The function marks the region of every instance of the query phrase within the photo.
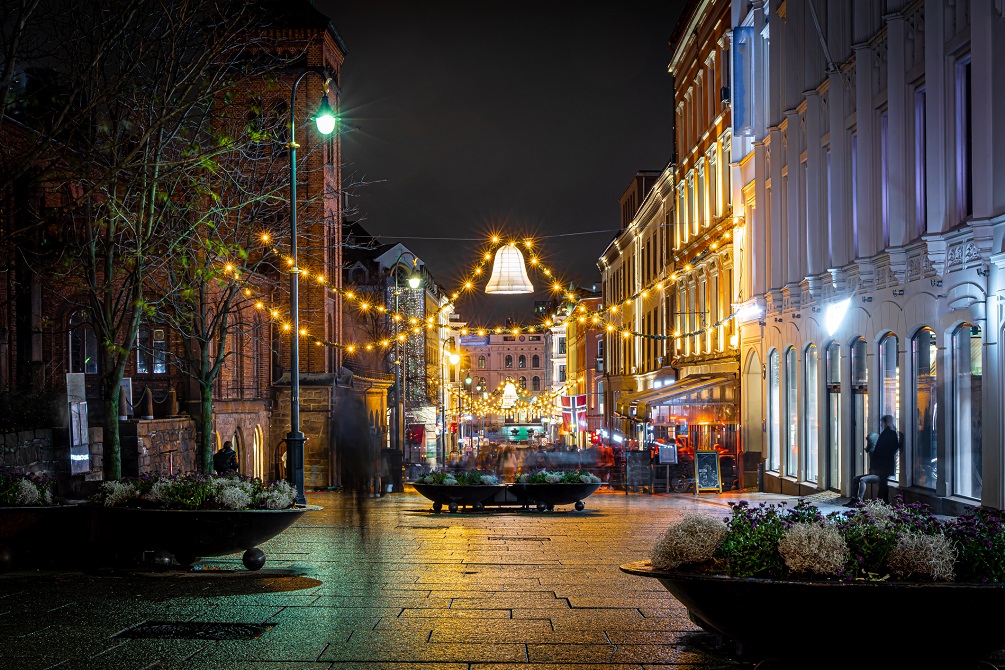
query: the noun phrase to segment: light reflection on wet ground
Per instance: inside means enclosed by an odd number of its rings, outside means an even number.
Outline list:
[[[411,491],[356,503],[348,493],[308,493],[308,502],[324,509],[307,513],[288,531],[263,545],[269,561],[258,574],[243,570],[239,554],[200,561],[195,572],[114,571],[95,575],[11,573],[0,578],[0,668],[312,668],[345,667],[500,669],[506,667],[547,668],[753,668],[755,659],[739,660],[688,619],[686,610],[655,580],[623,574],[618,565],[646,558],[660,530],[688,510],[729,512],[687,495],[655,496],[601,492],[588,498],[583,513],[564,505],[551,512],[490,509],[486,512],[432,513],[430,502]],[[111,637],[143,620],[270,624],[271,628],[254,640],[130,639]],[[756,622],[756,603],[749,603],[751,618]]]

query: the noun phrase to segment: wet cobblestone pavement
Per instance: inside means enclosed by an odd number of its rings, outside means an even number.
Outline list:
[[[263,545],[269,561],[259,573],[243,570],[239,554],[200,561],[194,571],[107,570],[94,573],[16,571],[0,576],[0,668],[41,669],[240,668],[244,669],[373,668],[423,668],[449,670],[550,669],[589,667],[620,668],[753,668],[757,659],[741,659],[689,620],[685,609],[656,580],[625,575],[617,566],[645,558],[661,529],[687,511],[725,504],[742,496],[647,495],[600,491],[586,500],[586,511],[575,512],[570,504],[545,513],[515,509],[433,514],[428,500],[411,491],[367,500],[361,516],[348,494],[308,493],[308,502],[324,509],[307,513],[289,530]],[[826,603],[815,603],[811,613],[827,626]],[[750,609],[751,625],[758,625],[756,603],[736,604]],[[819,506],[837,508],[837,500],[823,499]],[[141,637],[166,633],[173,638]]]

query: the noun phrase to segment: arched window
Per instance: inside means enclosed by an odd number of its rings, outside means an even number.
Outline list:
[[[523,376],[522,375],[519,379],[519,385],[520,389],[526,390],[527,388],[527,378]]]
[[[771,350],[768,361],[768,396],[769,408],[768,437],[769,446],[768,461],[768,471],[779,472],[781,450],[781,412],[780,403],[781,399],[780,384],[780,364],[778,350]]]
[[[953,378],[954,438],[953,442],[954,472],[953,493],[973,499],[980,499],[982,491],[982,366],[982,332],[979,326],[964,323],[953,333]]]
[[[96,336],[90,325],[82,320],[75,312],[70,318],[69,327],[69,372],[76,373],[96,374],[98,370],[97,356],[98,352]]]
[[[482,355],[478,357],[477,365],[478,369],[485,369],[486,363],[486,356]]]
[[[826,348],[826,369],[825,376],[827,391],[827,423],[828,427],[827,448],[827,460],[828,484],[831,489],[840,490],[842,484],[841,469],[841,461],[843,457],[843,435],[841,419],[842,412],[840,344],[833,342]]]
[[[351,275],[350,282],[356,284],[362,284],[366,283],[366,271],[362,268],[355,268],[351,271]]]
[[[795,347],[790,347],[786,350],[785,357],[786,416],[787,420],[786,433],[786,449],[785,472],[786,476],[796,476],[798,469],[799,447],[798,431],[799,417],[798,399],[797,354]]]
[[[513,366],[513,356],[511,355],[506,355],[505,358],[505,368],[512,368]]]
[[[805,450],[803,477],[806,482],[818,482],[819,464],[819,420],[818,377],[819,355],[815,345],[810,343],[804,351],[804,362],[805,406],[804,410]]]
[[[531,360],[532,368],[536,369],[540,368],[540,356],[536,354],[534,355],[533,355]]]
[[[900,375],[898,348],[899,341],[895,334],[889,333],[880,340],[879,347],[879,360],[881,380],[882,385],[880,403],[880,420],[875,430],[879,432],[882,428],[882,416],[887,415],[893,416],[895,425],[899,431],[900,421],[899,411],[900,405],[899,393]],[[900,469],[900,452],[896,456],[896,466],[895,477],[899,479]],[[868,432],[873,432],[871,428]]]
[[[937,381],[937,364],[938,352],[936,334],[930,328],[922,328],[912,340],[912,365],[914,394],[913,445],[912,483],[917,486],[934,489],[936,484],[938,469],[936,395]]]
[[[534,376],[532,379],[532,391],[541,391],[541,380],[539,376]]]
[[[850,356],[852,419],[849,435],[853,468],[851,475],[866,474],[865,453],[865,442],[867,434],[874,431],[869,419],[868,385],[869,379],[868,370],[868,344],[864,338],[858,337],[851,344]]]
[[[522,369],[526,368],[527,360],[526,356],[521,354],[518,358],[518,367]]]

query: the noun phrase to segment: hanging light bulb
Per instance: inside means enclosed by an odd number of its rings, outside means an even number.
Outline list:
[[[523,254],[515,245],[507,244],[499,248],[494,257],[492,275],[485,289],[486,294],[520,294],[533,293],[534,289],[527,274]]]

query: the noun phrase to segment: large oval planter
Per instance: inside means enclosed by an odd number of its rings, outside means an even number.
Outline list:
[[[447,505],[452,513],[462,506],[480,509],[485,501],[504,489],[504,485],[446,485],[413,483],[414,490],[433,502],[434,511],[439,512],[443,505]]]
[[[50,552],[59,550],[58,544],[62,543],[69,547],[79,543],[83,536],[81,518],[75,505],[52,505],[46,506],[0,507],[0,570],[9,568],[16,564],[33,564],[40,559],[44,559]]]
[[[744,654],[752,654],[763,659],[775,658],[806,667],[869,667],[956,668],[970,667],[1005,644],[1005,629],[996,617],[978,613],[1001,611],[1005,604],[1005,584],[982,584],[943,582],[835,581],[804,581],[740,578],[654,569],[648,560],[619,566],[627,574],[655,578],[703,624],[737,643]],[[860,643],[846,643],[861,636]]]
[[[602,483],[542,483],[538,484],[526,483],[517,483],[510,485],[511,490],[520,502],[527,505],[534,504],[541,510],[546,509],[551,510],[556,505],[574,504],[577,511],[584,509],[586,505],[581,501],[599,489]]]
[[[94,548],[134,552],[154,552],[154,566],[164,568],[170,565],[170,556],[183,566],[191,565],[200,557],[224,555],[244,551],[244,565],[254,571],[264,566],[265,553],[257,546],[281,533],[311,508],[303,506],[280,510],[179,510],[92,506],[91,540]]]

